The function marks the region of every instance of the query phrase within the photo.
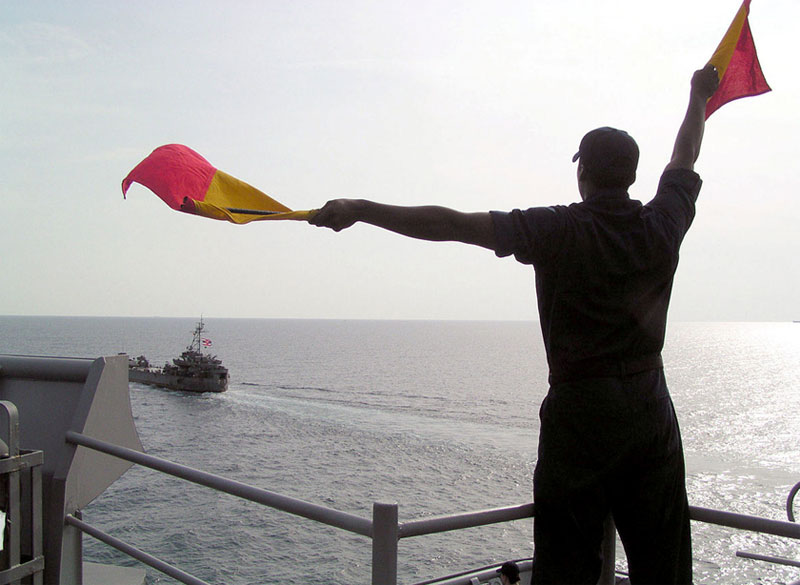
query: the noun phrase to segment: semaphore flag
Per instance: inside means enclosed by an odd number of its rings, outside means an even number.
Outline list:
[[[709,62],[716,67],[720,78],[719,88],[707,103],[705,115],[706,119],[721,106],[735,99],[763,94],[771,90],[764,77],[758,59],[748,20],[749,10],[751,0],[744,0],[732,23]]]
[[[186,146],[177,144],[169,144],[157,148],[128,174],[122,182],[122,189],[124,198],[132,182],[137,182],[151,190],[173,209],[242,225],[254,220],[273,220],[282,219],[307,220],[315,211],[293,211],[252,186],[214,167],[198,153]]]

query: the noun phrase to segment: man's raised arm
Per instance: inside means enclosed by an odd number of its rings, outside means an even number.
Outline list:
[[[307,221],[313,225],[330,228],[337,232],[347,228],[358,222],[367,223],[412,238],[433,241],[455,241],[475,245],[494,250],[495,244],[493,224],[489,212],[467,213],[439,206],[430,206],[408,207],[383,204],[361,199],[337,199],[328,202]]]
[[[719,78],[716,68],[709,63],[702,69],[695,72],[692,78],[689,105],[684,119],[679,130],[675,143],[671,160],[664,170],[679,169],[686,169],[693,170],[693,166],[699,155],[704,132],[706,103],[718,88]]]

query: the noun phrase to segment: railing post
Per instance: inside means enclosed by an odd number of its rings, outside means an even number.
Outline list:
[[[398,507],[396,503],[390,504],[375,502],[373,506],[372,555],[372,585],[397,585],[398,530]]]
[[[616,532],[615,525],[611,515],[609,514],[604,523],[604,532],[602,546],[602,562],[600,578],[597,585],[614,585],[615,581]]]

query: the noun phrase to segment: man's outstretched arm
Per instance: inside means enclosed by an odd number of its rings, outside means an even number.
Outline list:
[[[693,170],[693,166],[699,155],[704,132],[706,103],[718,88],[719,82],[718,72],[713,65],[709,64],[702,69],[695,72],[692,78],[689,105],[684,119],[679,130],[675,143],[671,160],[664,170],[679,169],[686,169]]]
[[[494,250],[495,246],[494,230],[491,217],[488,212],[466,213],[443,207],[435,206],[406,207],[383,204],[361,199],[337,199],[328,202],[307,221],[313,225],[330,228],[337,232],[359,222],[367,223],[412,238],[433,241],[455,241],[475,245]]]

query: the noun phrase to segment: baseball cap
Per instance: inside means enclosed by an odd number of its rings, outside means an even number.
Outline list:
[[[625,131],[609,127],[601,127],[587,133],[580,142],[579,150],[573,157],[573,163],[580,158],[584,168],[589,174],[589,178],[600,186],[621,185],[628,186],[634,182],[639,156],[639,149],[634,139]]]
[[[520,573],[517,564],[511,561],[503,563],[503,564],[499,570],[495,571],[499,574],[506,575],[512,583],[518,582]]]

